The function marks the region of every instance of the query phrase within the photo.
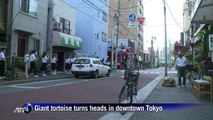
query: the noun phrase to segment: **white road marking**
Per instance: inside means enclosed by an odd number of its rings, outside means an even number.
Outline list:
[[[82,81],[76,81],[65,83],[57,84],[45,86],[39,87],[41,89],[42,88],[46,88],[53,87],[66,85],[76,83],[85,82],[90,80],[84,80]]]
[[[19,88],[26,89],[38,89],[38,87],[33,87],[23,86],[13,85],[9,85],[9,87]]]
[[[23,84],[9,85],[9,87],[21,88],[26,89],[39,89],[53,87],[66,85],[76,83],[89,81],[94,80],[96,79],[88,79],[86,80],[76,81],[72,81],[58,84],[50,85],[46,85],[38,87],[37,87],[23,86],[26,85],[33,85],[33,83],[27,84],[29,83]],[[35,83],[34,81],[34,84],[46,83],[48,81],[42,81],[41,82],[37,82]],[[55,81],[59,81],[63,79],[58,79],[60,80],[52,80]],[[50,80],[49,82],[51,82]]]
[[[177,71],[168,71],[168,73],[173,73],[177,74]]]
[[[22,83],[16,84],[14,85],[21,85],[19,86],[26,85],[30,85],[44,83],[52,82],[64,80],[66,79],[56,79],[58,80],[54,80],[40,81],[36,82],[36,79],[35,82],[26,83]]]

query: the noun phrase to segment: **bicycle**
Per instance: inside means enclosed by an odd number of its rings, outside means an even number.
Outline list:
[[[190,64],[192,65],[187,65],[187,69],[189,70],[189,77],[188,75],[189,82],[192,86],[194,81],[194,80],[199,79],[203,78],[202,77],[202,73],[201,69],[199,69],[198,70],[197,65],[201,65],[199,64]]]
[[[132,103],[133,101],[133,95],[137,95],[137,87],[139,75],[139,67],[136,67],[136,69],[131,69],[127,67],[126,67],[124,75],[124,80],[126,80],[125,84],[122,88],[119,95],[119,103],[121,104],[125,104]],[[125,114],[127,112],[121,112],[121,114]],[[123,63],[125,64],[124,61]]]

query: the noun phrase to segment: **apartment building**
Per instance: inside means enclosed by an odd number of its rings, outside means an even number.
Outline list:
[[[84,1],[78,0],[63,0],[65,1],[76,8],[76,35],[82,38],[82,50],[79,50],[75,52],[81,55],[84,55],[102,58],[107,59],[107,55],[108,37],[108,23],[109,15],[108,17],[109,9],[109,1],[107,0],[82,0]]]
[[[58,70],[63,71],[64,69],[65,64],[65,60],[67,56],[72,56],[75,54],[75,50],[81,50],[82,46],[82,40],[81,38],[76,36],[76,12],[75,8],[62,0],[53,0],[54,7],[53,12],[53,29],[52,48],[52,54],[57,56],[58,58]]]
[[[26,54],[28,54],[33,50],[37,50],[40,55],[45,51],[46,51],[47,28],[48,9],[49,7],[49,0],[42,1],[36,0],[9,0],[8,3],[9,8],[8,9],[8,18],[7,29],[8,27],[7,33],[8,37],[7,44],[7,51],[9,56],[18,56],[22,57]]]
[[[144,12],[142,0],[120,0],[120,13],[119,20],[120,18],[119,31],[119,40],[128,40],[134,43],[133,46],[127,45],[124,46],[127,47],[131,47],[133,50],[135,54],[140,54],[138,55],[143,56],[143,24],[140,24],[137,19],[140,18],[144,18],[144,16],[143,12]],[[112,42],[115,41],[116,28],[115,27],[115,20],[114,18],[110,18],[109,21],[109,39],[112,39]],[[118,1],[114,0],[109,0],[110,2],[111,9],[109,10],[110,16],[115,16],[117,11]],[[133,22],[132,22],[129,20],[130,14],[133,14],[137,17],[133,18],[136,20]],[[121,45],[119,44],[118,46],[120,47]]]

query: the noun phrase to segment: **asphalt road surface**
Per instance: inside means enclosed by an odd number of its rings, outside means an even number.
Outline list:
[[[121,89],[124,84],[123,75],[122,71],[117,73],[113,73],[110,77],[101,77],[97,79],[92,79],[85,77],[77,79],[75,78],[44,81],[29,83],[16,84],[5,86],[0,86],[0,120],[49,120],[95,120],[100,118],[108,113],[105,112],[33,112],[26,114],[14,113],[14,111],[17,107],[21,107],[27,103],[118,103],[118,96]],[[141,89],[162,73],[157,70],[152,71],[146,70],[148,71],[141,71],[139,82],[139,88]]]

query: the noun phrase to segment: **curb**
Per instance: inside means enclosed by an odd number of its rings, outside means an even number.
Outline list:
[[[74,76],[73,74],[69,75],[65,74],[61,74],[54,76],[50,75],[46,77],[37,77],[39,78],[30,77],[30,79],[26,80],[27,79],[21,80],[0,80],[0,87],[2,86],[15,84],[28,83],[34,82],[45,81],[51,80],[62,79],[69,78],[73,78]],[[120,71],[115,71],[117,72],[114,71],[110,73],[113,74],[114,74],[118,72],[123,73]]]
[[[56,76],[47,77],[45,78],[46,77],[34,78],[33,77],[27,80],[26,79],[22,80],[7,80],[9,81],[3,80],[5,81],[0,82],[0,86],[10,85],[14,84],[29,83],[34,82],[45,81],[52,80],[61,79],[68,78],[72,78],[75,76],[71,75],[69,76],[67,75],[63,75],[59,76],[56,77]]]

